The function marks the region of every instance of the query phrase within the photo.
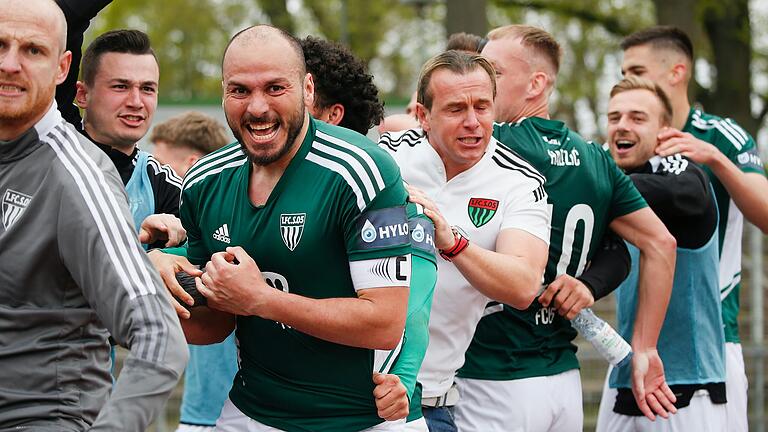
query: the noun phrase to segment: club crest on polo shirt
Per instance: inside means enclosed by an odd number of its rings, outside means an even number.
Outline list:
[[[483,198],[478,198],[474,197],[469,200],[468,209],[468,215],[474,226],[478,228],[488,223],[494,216],[498,208],[499,202],[498,200]]]
[[[301,240],[304,229],[304,226],[306,218],[306,213],[292,213],[288,214],[280,214],[280,229],[281,237],[285,245],[290,251],[294,251]]]
[[[2,200],[2,222],[6,230],[10,229],[13,224],[19,219],[26,209],[29,203],[33,197],[10,189],[8,189],[3,193]]]

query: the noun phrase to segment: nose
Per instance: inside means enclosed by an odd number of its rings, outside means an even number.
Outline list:
[[[269,111],[269,107],[267,102],[266,97],[258,92],[253,92],[248,103],[247,109],[250,114],[256,117],[260,117]]]
[[[143,102],[141,96],[139,87],[130,87],[127,97],[127,106],[134,108],[143,108]]]
[[[20,72],[21,68],[19,52],[18,47],[14,46],[5,49],[0,52],[0,70],[4,73],[16,73]]]
[[[471,108],[467,110],[467,113],[464,119],[464,126],[469,129],[473,129],[477,128],[480,124],[474,109]]]

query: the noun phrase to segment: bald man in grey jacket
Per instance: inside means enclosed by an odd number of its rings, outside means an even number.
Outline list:
[[[63,14],[52,0],[0,0],[0,203],[2,219],[0,226],[0,430],[69,431],[144,431],[160,411],[182,372],[188,355],[181,329],[165,290],[137,240],[121,180],[107,156],[63,121],[54,101],[55,86],[66,78],[72,55],[65,51],[66,25]],[[131,351],[113,388],[111,383],[108,334]]]

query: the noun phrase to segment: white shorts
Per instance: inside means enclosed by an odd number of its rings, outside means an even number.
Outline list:
[[[707,390],[702,389],[695,392],[688,406],[678,409],[676,414],[670,415],[669,420],[658,416],[653,422],[642,416],[630,416],[619,414],[613,411],[618,391],[608,387],[608,377],[612,369],[609,368],[603,390],[598,416],[596,432],[612,432],[616,431],[629,432],[719,432],[727,430],[726,404],[713,404]]]
[[[261,423],[252,419],[240,411],[228,398],[223,406],[221,414],[216,424],[215,431],[218,432],[284,432],[284,431]],[[402,432],[405,423],[403,419],[398,421],[386,421],[382,423],[366,429],[360,432]]]
[[[213,426],[206,426],[196,425],[180,424],[175,432],[213,432],[216,428]]]
[[[728,432],[748,432],[748,413],[747,409],[748,389],[748,380],[746,376],[741,344],[727,342],[725,345],[726,364],[726,389],[727,401],[726,408],[727,414]]]
[[[417,419],[406,423],[403,430],[405,432],[429,432],[428,426],[424,417],[421,417]]]
[[[461,432],[520,432],[529,431],[544,432],[551,431],[556,432],[583,431],[583,412],[580,374],[578,370],[571,370],[552,376],[535,377],[508,381],[479,380],[456,378],[460,396],[459,401],[455,408],[456,425]]]

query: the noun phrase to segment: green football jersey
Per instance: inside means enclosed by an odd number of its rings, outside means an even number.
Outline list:
[[[189,237],[187,256],[193,264],[205,264],[212,254],[231,246],[241,246],[255,260],[268,284],[277,289],[315,299],[356,297],[349,267],[356,261],[405,256],[411,252],[405,206],[407,195],[396,164],[385,152],[359,134],[311,119],[306,137],[264,205],[255,207],[249,199],[248,188],[252,166],[238,144],[230,145],[200,160],[187,174],[183,187],[180,215]],[[373,395],[372,373],[379,369],[375,350],[350,347],[315,338],[283,324],[253,316],[238,316],[236,332],[239,349],[240,366],[229,397],[243,413],[260,422],[286,431],[358,431],[382,422],[378,416]],[[377,266],[376,273],[393,281],[407,279],[398,267]],[[397,257],[385,263],[401,262]]]
[[[544,283],[548,284],[561,274],[580,275],[597,249],[608,225],[614,219],[648,206],[630,180],[601,148],[568,129],[562,122],[538,118],[528,118],[513,124],[503,123],[494,125],[494,136],[529,162],[546,177],[545,188],[551,213],[551,228],[549,257],[544,276]],[[478,326],[472,343],[466,354],[465,366],[459,371],[459,376],[467,378],[497,380],[510,380],[538,376],[547,376],[578,368],[576,346],[571,343],[577,334],[568,320],[558,314],[554,307],[542,307],[536,299],[528,309],[521,311],[506,305],[490,303]]]
[[[743,226],[743,217],[724,186],[706,165],[701,166],[708,175],[714,190],[719,212],[720,285],[722,304],[722,315],[725,328],[726,342],[739,343],[738,325],[739,297],[741,274],[741,246]],[[688,132],[700,140],[713,144],[717,148],[743,172],[766,174],[752,137],[731,119],[724,119],[692,108],[682,131]]]

